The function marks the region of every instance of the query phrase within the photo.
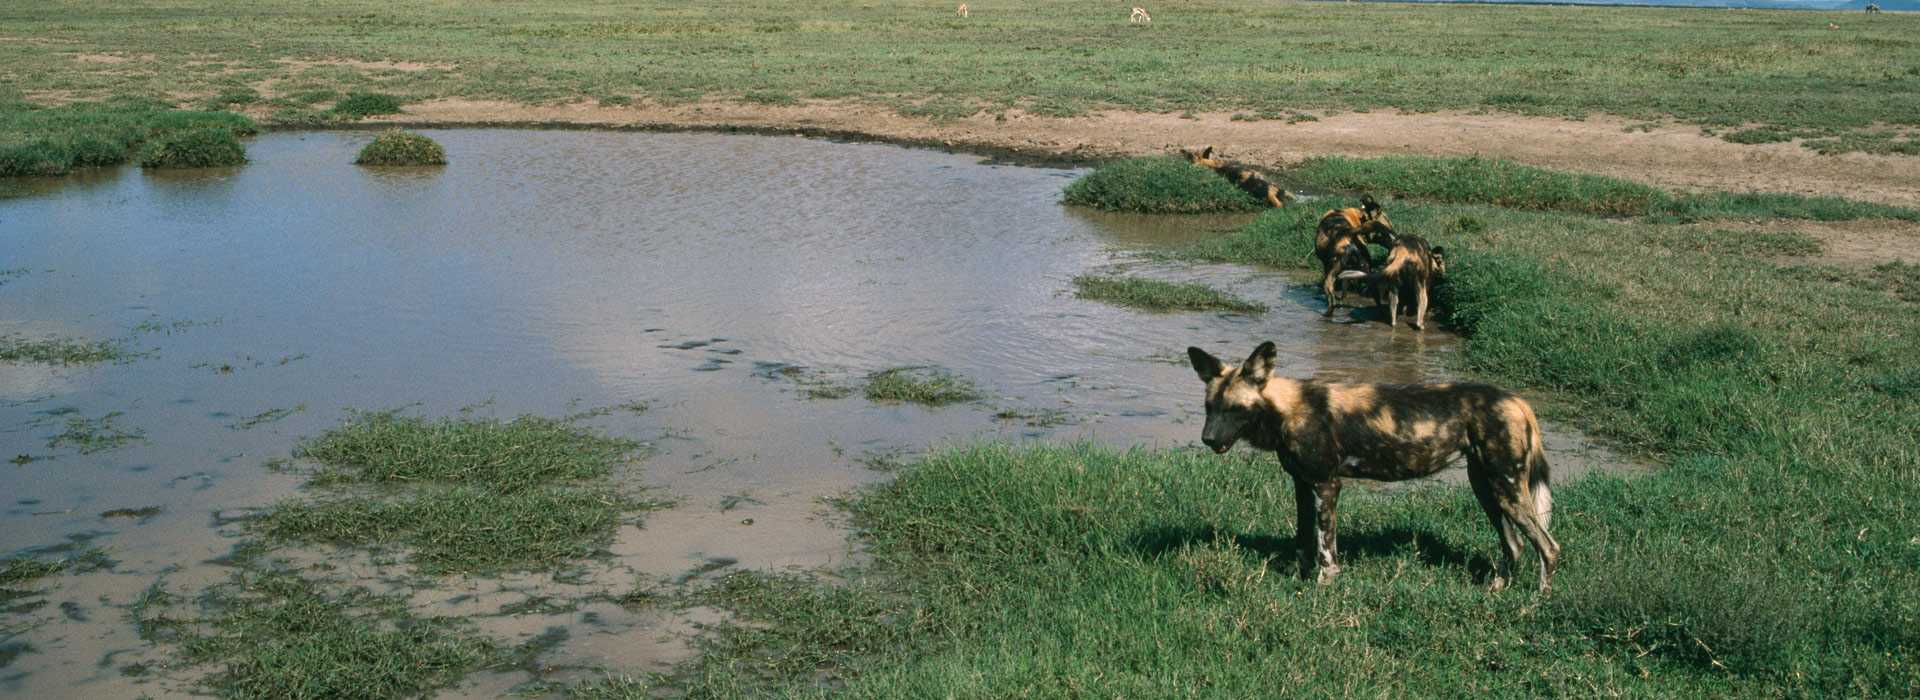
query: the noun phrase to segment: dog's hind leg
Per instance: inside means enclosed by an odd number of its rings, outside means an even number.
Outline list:
[[[1400,308],[1399,304],[1400,298],[1397,282],[1392,280],[1388,280],[1387,284],[1394,285],[1387,291],[1389,319],[1390,327],[1397,327],[1397,321],[1398,313]]]
[[[1429,300],[1428,286],[1423,284],[1418,288],[1417,295],[1417,309],[1415,318],[1412,323],[1412,327],[1417,330],[1423,329],[1428,308]]]
[[[1521,543],[1519,535],[1501,508],[1482,466],[1476,464],[1469,464],[1469,479],[1474,493],[1494,530],[1500,544],[1501,556],[1488,583],[1489,591],[1497,592],[1505,588],[1512,578],[1512,573],[1520,553]]]
[[[1329,267],[1325,272],[1322,286],[1327,302],[1327,308],[1323,315],[1328,317],[1332,316],[1335,306],[1336,277],[1339,271],[1338,265]]]
[[[1531,498],[1527,497],[1516,488],[1499,489],[1498,505],[1508,517],[1525,535],[1541,558],[1539,591],[1544,594],[1550,591],[1552,578],[1561,548],[1540,523],[1535,513]]]

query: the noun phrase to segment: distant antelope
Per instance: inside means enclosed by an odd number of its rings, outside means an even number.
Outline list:
[[[1836,30],[1840,28],[1840,24],[1829,22],[1826,28],[1829,30]]]
[[[965,3],[958,4],[957,15],[961,17],[969,17],[969,6]]]
[[[1132,8],[1130,19],[1130,23],[1150,23],[1152,19],[1145,8],[1136,6]]]

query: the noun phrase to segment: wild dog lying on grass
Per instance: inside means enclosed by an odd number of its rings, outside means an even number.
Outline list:
[[[1323,268],[1322,286],[1328,305],[1324,315],[1331,316],[1337,300],[1344,299],[1344,289],[1336,291],[1336,277],[1362,261],[1366,264],[1366,271],[1371,269],[1371,255],[1368,251],[1368,243],[1391,247],[1396,236],[1386,214],[1370,195],[1363,195],[1360,200],[1361,208],[1347,208],[1329,211],[1320,219],[1316,234],[1315,253]]]
[[[1193,164],[1209,168],[1254,196],[1266,202],[1274,208],[1283,208],[1291,196],[1282,188],[1273,184],[1258,171],[1229,163],[1215,156],[1215,149],[1209,145],[1204,150],[1196,151],[1183,149],[1180,153]]]
[[[1151,18],[1147,11],[1142,7],[1134,6],[1130,16],[1130,23],[1151,23]]]
[[[1260,449],[1274,451],[1294,483],[1297,514],[1296,539],[1302,576],[1315,572],[1322,583],[1337,575],[1336,507],[1343,477],[1396,481],[1426,476],[1444,469],[1457,457],[1465,457],[1472,489],[1501,541],[1502,558],[1488,586],[1498,591],[1509,583],[1524,535],[1541,557],[1539,591],[1548,592],[1561,548],[1548,532],[1552,501],[1540,427],[1528,402],[1508,392],[1485,384],[1332,384],[1273,376],[1275,345],[1266,341],[1240,366],[1230,367],[1198,347],[1189,347],[1190,362],[1206,386],[1206,417],[1201,440],[1217,453],[1225,453],[1241,438]]]
[[[1391,326],[1397,326],[1397,320],[1403,298],[1415,301],[1416,310],[1411,325],[1414,329],[1423,329],[1429,302],[1429,291],[1433,283],[1445,274],[1444,247],[1430,247],[1424,239],[1414,236],[1400,236],[1395,241],[1381,271],[1350,270],[1339,273],[1339,280],[1364,279],[1372,291],[1377,304],[1384,304],[1387,308]]]

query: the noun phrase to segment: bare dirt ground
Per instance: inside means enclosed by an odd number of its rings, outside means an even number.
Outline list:
[[[1792,143],[1745,145],[1719,140],[1686,125],[1653,125],[1605,116],[1580,120],[1462,112],[1406,113],[1391,111],[1329,115],[1310,122],[1232,121],[1230,113],[1172,114],[1102,112],[1083,117],[1057,118],[1008,112],[1003,119],[984,112],[964,119],[936,120],[901,115],[887,107],[840,102],[814,102],[791,106],[709,102],[669,105],[602,106],[594,103],[536,105],[470,100],[437,100],[407,106],[407,113],[386,118],[390,121],[419,124],[563,124],[589,126],[809,131],[1079,159],[1162,153],[1178,146],[1219,145],[1232,159],[1273,167],[1317,155],[1376,156],[1398,154],[1495,157],[1543,167],[1613,176],[1679,190],[1765,191],[1835,195],[1889,204],[1920,206],[1920,158],[1855,154],[1823,156]]]

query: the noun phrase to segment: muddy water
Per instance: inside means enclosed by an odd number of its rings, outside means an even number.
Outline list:
[[[0,617],[12,645],[31,647],[0,669],[0,692],[27,696],[168,694],[185,690],[190,677],[128,678],[121,669],[156,655],[135,638],[119,608],[156,579],[189,590],[228,575],[214,560],[232,549],[240,529],[221,517],[292,494],[299,480],[262,468],[357,408],[557,415],[638,400],[650,408],[592,419],[597,428],[647,442],[651,456],[621,479],[677,503],[619,534],[614,557],[557,584],[550,575],[445,581],[405,589],[423,613],[473,615],[480,630],[511,643],[549,633],[560,639],[538,668],[486,673],[452,694],[494,695],[530,680],[579,678],[598,666],[646,672],[686,658],[685,636],[705,614],[628,610],[607,601],[501,613],[502,606],[678,582],[738,567],[820,569],[849,561],[846,535],[819,500],[885,477],[869,465],[942,444],[978,439],[1088,439],[1120,445],[1183,447],[1198,437],[1198,386],[1181,353],[1189,343],[1238,357],[1261,339],[1277,340],[1289,375],[1404,382],[1440,375],[1453,338],[1318,315],[1314,294],[1286,277],[1235,267],[1157,263],[1131,252],[1221,234],[1239,220],[1109,216],[1059,207],[1059,189],[1078,172],[991,164],[965,155],[791,138],[672,134],[452,130],[427,132],[445,145],[454,164],[439,170],[368,170],[347,165],[371,133],[277,134],[253,140],[244,169],[162,174],[130,170],[56,183],[10,183],[33,191],[0,203],[0,333],[124,339],[145,355],[122,363],[62,369],[0,363],[0,453],[33,459],[0,467],[0,552],[13,553],[82,540],[105,548],[119,564],[109,571],[51,579],[45,607]],[[1273,305],[1267,315],[1147,314],[1072,298],[1071,277],[1113,270],[1214,284]],[[855,385],[866,373],[901,365],[941,367],[979,382],[987,400],[940,409],[806,397],[804,380]],[[49,443],[74,420],[109,417],[114,429],[140,437],[99,452]],[[1608,459],[1566,431],[1553,430],[1557,477]],[[335,562],[341,573],[399,580],[398,570],[349,556]],[[101,517],[108,509],[159,507],[147,520]]]

